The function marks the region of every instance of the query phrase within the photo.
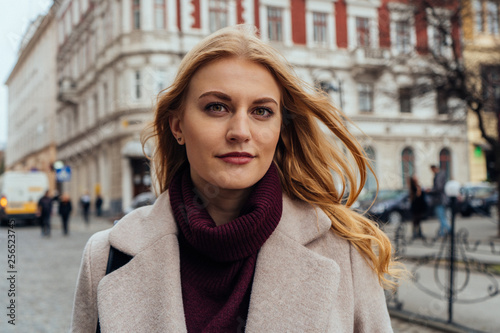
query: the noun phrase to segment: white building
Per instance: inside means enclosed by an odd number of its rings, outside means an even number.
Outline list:
[[[404,178],[416,172],[425,186],[430,186],[433,178],[428,165],[441,163],[453,178],[463,182],[468,181],[467,144],[465,120],[448,112],[448,108],[456,108],[457,103],[436,91],[416,95],[413,88],[425,82],[423,74],[426,68],[426,47],[436,47],[437,36],[432,28],[417,20],[411,7],[385,0],[216,0],[209,1],[142,0],[63,0],[57,10],[57,70],[58,96],[56,140],[58,159],[72,167],[72,181],[63,185],[75,199],[87,190],[94,199],[97,192],[102,193],[105,210],[116,213],[128,206],[135,195],[147,189],[152,179],[139,142],[139,135],[145,124],[151,119],[157,93],[169,85],[184,54],[207,34],[223,26],[244,23],[258,26],[263,38],[282,52],[303,79],[324,88],[367,137],[360,135],[360,139],[373,159],[381,188],[399,188],[405,185]]]
[[[46,16],[40,16],[31,24],[22,40],[18,54],[18,60],[6,82],[8,89],[8,116],[9,120],[7,145],[5,155],[5,165],[7,170],[31,170],[36,169],[46,172],[49,177],[51,190],[55,190],[55,175],[51,167],[56,159],[56,137],[55,118],[57,102],[56,54],[57,50],[56,29],[57,24],[54,18],[55,4]]]

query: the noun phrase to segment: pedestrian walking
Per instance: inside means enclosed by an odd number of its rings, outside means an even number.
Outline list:
[[[422,232],[421,226],[421,222],[427,211],[427,205],[425,196],[425,192],[423,192],[416,175],[412,175],[414,176],[408,177],[408,184],[409,194],[411,205],[411,211],[413,223],[413,239],[421,238],[423,239],[425,238]]]
[[[90,221],[89,213],[91,201],[90,203],[90,197],[87,191],[85,194],[81,196],[80,201],[80,203],[84,220],[87,226],[89,225]]]
[[[103,200],[100,194],[98,194],[95,201],[96,215],[98,216],[102,216],[102,208]]]
[[[442,237],[446,236],[450,232],[451,228],[447,219],[446,215],[446,211],[447,197],[444,190],[447,180],[446,173],[435,165],[429,166],[434,174],[433,187],[431,191],[433,202],[435,214],[438,219],[440,223],[440,227],[438,233],[438,237]]]
[[[127,215],[112,228],[94,235],[85,247],[76,293],[71,330],[75,332],[94,332],[97,326],[105,332],[143,331],[148,332],[289,332],[293,331],[330,332],[392,332],[382,285],[390,283],[387,278],[396,276],[390,240],[373,222],[349,208],[363,187],[369,163],[360,145],[346,127],[344,114],[335,108],[327,96],[299,79],[284,58],[247,28],[231,27],[222,29],[203,40],[184,57],[172,85],[160,95],[153,122],[143,141],[154,139],[157,145],[152,159],[161,194],[153,205],[139,208]],[[344,142],[346,152],[331,141],[331,134]],[[108,264],[121,267],[104,278]],[[331,172],[335,173],[344,183],[337,188]],[[346,204],[341,200],[346,187],[351,189]],[[326,136],[317,121],[331,132]],[[114,261],[115,256],[132,260]],[[110,248],[114,256],[108,260]]]
[[[53,199],[49,195],[49,191],[47,190],[42,198],[39,199],[38,204],[38,209],[37,214],[39,217],[41,227],[41,231],[42,237],[50,237],[51,229],[51,216],[53,204]]]
[[[61,197],[60,201],[59,202],[59,214],[61,217],[62,224],[63,228],[63,233],[64,235],[68,235],[69,230],[68,225],[69,227],[69,220],[72,209],[72,206],[70,198],[68,194],[64,193]]]

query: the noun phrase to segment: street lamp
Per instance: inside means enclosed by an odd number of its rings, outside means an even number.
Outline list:
[[[461,186],[459,182],[455,180],[451,180],[446,183],[445,188],[445,194],[450,198],[451,212],[451,220],[450,243],[450,273],[449,282],[448,305],[448,322],[451,323],[453,319],[453,309],[454,287],[454,279],[455,271],[454,273],[455,259],[455,219],[457,202],[457,198],[460,194],[460,188]]]
[[[332,85],[330,82],[326,81],[320,81],[319,84],[320,88],[327,93],[330,91],[338,92],[339,94],[339,101],[341,110],[344,111],[343,108],[343,97],[342,82],[339,78],[338,81],[338,85],[336,86]]]

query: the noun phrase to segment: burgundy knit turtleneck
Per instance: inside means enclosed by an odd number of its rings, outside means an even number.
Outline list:
[[[182,292],[185,316],[188,332],[233,332],[244,328],[249,306],[250,294],[258,251],[275,229],[281,217],[282,211],[282,195],[279,176],[276,167],[272,164],[265,176],[255,185],[249,198],[242,209],[239,217],[222,226],[217,226],[206,210],[195,192],[188,167],[180,170],[173,179],[169,188],[170,201],[179,230],[179,237]]]

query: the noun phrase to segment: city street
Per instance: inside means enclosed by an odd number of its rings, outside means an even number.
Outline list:
[[[55,215],[52,219],[52,234],[50,238],[42,238],[39,227],[15,227],[16,244],[16,273],[15,299],[16,309],[15,326],[7,323],[10,318],[6,316],[7,307],[11,298],[7,295],[10,285],[7,279],[11,274],[7,274],[7,246],[8,228],[4,227],[0,228],[0,240],[2,257],[0,261],[0,269],[2,273],[2,278],[0,284],[0,303],[3,309],[0,322],[0,332],[17,332],[30,333],[34,332],[49,333],[68,332],[71,315],[73,298],[82,252],[88,238],[95,232],[111,226],[109,221],[102,219],[92,219],[88,229],[80,217],[74,217],[70,222],[70,235],[66,237],[62,235],[61,225],[59,217]]]
[[[15,297],[10,297],[7,292],[11,287],[8,279],[11,275],[7,266],[7,250],[8,228],[4,227],[0,229],[0,242],[2,249],[3,257],[0,261],[0,268],[3,274],[0,284],[0,301],[5,312],[11,299],[15,299],[15,326],[8,324],[9,317],[6,312],[2,314],[0,322],[0,332],[24,332],[28,333],[39,332],[55,333],[68,331],[70,322],[74,290],[83,248],[87,240],[94,232],[110,227],[111,221],[93,218],[88,229],[80,217],[73,217],[70,226],[70,234],[67,238],[62,235],[59,217],[52,218],[52,236],[48,238],[41,238],[39,227],[18,227],[14,229],[16,238],[15,287]],[[442,332],[439,330],[429,328],[394,318],[393,319],[394,332],[410,332],[419,333]],[[412,309],[430,308],[426,305],[428,301],[419,293],[411,295],[415,302],[405,301],[405,307]],[[406,288],[401,290],[401,296],[405,297],[410,291]],[[493,313],[491,309],[486,312]],[[485,308],[480,306],[480,311]],[[437,302],[431,302],[432,306]]]

